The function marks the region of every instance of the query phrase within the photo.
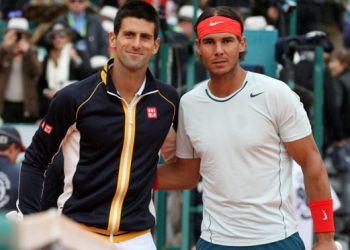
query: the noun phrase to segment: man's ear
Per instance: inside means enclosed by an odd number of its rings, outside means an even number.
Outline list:
[[[114,49],[116,48],[116,34],[114,32],[110,32],[108,33],[109,47],[110,47]]]
[[[155,40],[154,44],[154,48],[152,53],[153,53],[154,56],[158,51],[160,46],[160,38],[159,37]]]
[[[247,44],[246,37],[242,36],[240,40],[240,45],[239,52],[245,52],[246,50]]]

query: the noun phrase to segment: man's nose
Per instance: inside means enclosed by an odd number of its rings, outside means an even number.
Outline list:
[[[134,40],[133,38],[132,46],[135,48],[139,48],[141,45],[141,37],[139,36],[135,36]]]
[[[221,42],[217,42],[219,43],[216,43],[215,48],[215,53],[220,54],[222,54],[224,50],[223,49],[222,43]]]

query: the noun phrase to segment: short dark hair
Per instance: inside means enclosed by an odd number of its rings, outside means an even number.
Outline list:
[[[221,16],[229,18],[239,22],[240,23],[241,31],[242,35],[244,30],[243,19],[241,15],[241,14],[232,7],[226,6],[216,6],[218,7],[206,8],[203,12],[198,18],[196,22],[194,28],[194,30],[197,34],[197,27],[200,22],[204,20],[213,16]],[[246,52],[241,52],[239,56],[240,60],[243,60],[245,56]]]
[[[118,34],[121,26],[122,20],[127,17],[134,17],[140,19],[144,19],[155,24],[154,34],[154,38],[155,40],[158,36],[159,28],[160,27],[158,14],[155,8],[151,5],[144,1],[140,0],[129,0],[128,2],[119,9],[116,16],[114,20],[114,34]]]

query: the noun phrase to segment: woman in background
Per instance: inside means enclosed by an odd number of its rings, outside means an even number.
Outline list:
[[[74,48],[72,41],[74,41],[79,35],[69,28],[60,23],[55,23],[49,30],[45,38],[48,45],[47,54],[43,61],[43,73],[39,81],[39,94],[40,116],[42,118],[46,114],[48,107],[50,101],[58,90],[67,85],[75,81],[84,79],[86,77],[90,74],[90,67],[88,59],[80,52]]]

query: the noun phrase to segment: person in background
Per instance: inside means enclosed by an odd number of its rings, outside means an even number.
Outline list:
[[[279,0],[253,0],[252,3],[251,16],[263,16],[265,19],[267,24],[273,26],[277,29],[281,28],[280,27],[280,17]]]
[[[36,47],[30,44],[29,38],[30,40],[29,24],[27,19],[23,18],[14,18],[9,20],[7,28],[5,32],[4,39],[0,47],[0,111],[2,119],[6,123],[30,123],[35,122],[38,118],[38,106],[37,83],[41,73],[41,65],[38,59]]]
[[[45,36],[45,39],[48,45],[47,54],[43,61],[43,71],[39,80],[38,86],[40,109],[40,119],[46,114],[50,102],[56,92],[65,86],[75,81],[81,80],[90,75],[90,65],[88,60],[84,53],[74,48],[73,41],[77,39],[78,35],[71,29],[60,23],[55,23],[48,31]]]
[[[169,42],[176,44],[171,49],[170,55],[172,55],[171,76],[171,83],[178,89],[178,93],[183,94],[187,91],[187,85],[188,63],[188,59],[195,53],[194,48],[193,26],[192,23],[194,11],[194,7],[191,5],[183,5],[178,12],[178,23],[167,32],[165,33],[168,37]],[[207,79],[206,71],[199,59],[195,54],[195,75],[196,81],[201,81]],[[202,9],[197,9],[197,17],[202,13]]]
[[[238,62],[243,59],[247,47],[246,39],[243,35],[243,21],[239,13],[229,6],[205,9],[195,25],[197,36],[196,44],[200,57],[210,74],[210,78],[183,96],[180,101],[178,126],[176,142],[176,162],[158,168],[158,189],[190,189],[196,186],[201,176],[203,185],[203,216],[201,236],[197,243],[197,249],[249,249],[264,250],[277,249],[304,250],[305,247],[297,231],[297,225],[292,206],[292,164],[294,159],[301,167],[304,175],[306,192],[314,223],[316,235],[314,250],[337,250],[334,237],[333,202],[331,198],[327,172],[313,137],[308,117],[299,98],[285,83],[261,74],[245,71]]]
[[[101,8],[99,14],[100,17],[102,22],[102,26],[104,30],[108,33],[113,32],[114,27],[113,22],[114,19],[118,11],[118,8],[112,6],[106,5]],[[109,56],[112,57],[114,57],[114,52],[112,48],[110,47],[108,47]]]
[[[160,149],[166,160],[169,154],[174,153],[174,136],[168,136],[176,127],[179,96],[173,87],[154,78],[148,67],[149,61],[158,51],[160,45],[159,30],[159,20],[157,12],[152,6],[143,1],[130,1],[119,10],[114,22],[114,32],[109,33],[109,42],[116,52],[115,58],[110,60],[102,71],[80,81],[69,85],[58,91],[52,100],[48,112],[42,121],[27,150],[21,169],[18,208],[18,217],[40,211],[41,207],[41,198],[45,171],[55,155],[62,149],[64,166],[64,189],[57,202],[58,212],[79,223],[87,230],[93,232],[116,245],[116,249],[125,250],[135,249],[146,250],[156,250],[152,237],[151,230],[155,224],[154,206],[152,200],[152,189],[155,179]]]
[[[18,131],[14,127],[4,126],[0,128],[0,212],[5,213],[16,209],[16,203],[18,196],[19,171],[19,167],[17,164],[17,159],[20,153],[24,152],[25,148],[22,142],[21,137]]]
[[[99,55],[108,56],[108,47],[107,34],[102,27],[101,22],[99,16],[94,14],[87,11],[90,0],[66,0],[66,4],[69,11],[58,18],[53,22],[62,23],[74,30],[80,35],[81,39],[75,41],[75,46],[77,50],[84,52],[89,59],[94,56]]]
[[[193,23],[192,25],[194,11],[194,7],[191,5],[184,5],[180,7],[178,13],[178,21],[177,26],[178,32],[180,32],[184,34],[190,40],[192,40],[194,38],[193,33]],[[202,12],[202,11],[199,7],[197,10],[197,18],[199,17]]]
[[[337,141],[334,146],[332,158],[334,167],[340,174],[341,192],[340,197],[342,205],[340,211],[343,215],[345,228],[341,232],[350,235],[350,148],[348,140],[350,136],[350,51],[344,48],[336,50],[331,54],[331,58],[328,66],[332,75],[334,78],[334,84],[338,91],[334,101],[340,111],[343,135],[342,140]]]
[[[336,85],[336,98],[335,102],[341,111],[342,123],[344,126],[344,137],[350,137],[350,114],[349,116],[350,108],[350,50],[343,48],[342,49],[338,49],[332,52],[330,58],[328,65],[329,70],[332,76],[335,80],[334,84]],[[345,145],[345,139],[339,143]]]
[[[107,33],[112,32],[113,32],[113,21],[119,9],[113,6],[106,5],[101,8],[99,12],[99,15],[102,22],[102,26]]]

